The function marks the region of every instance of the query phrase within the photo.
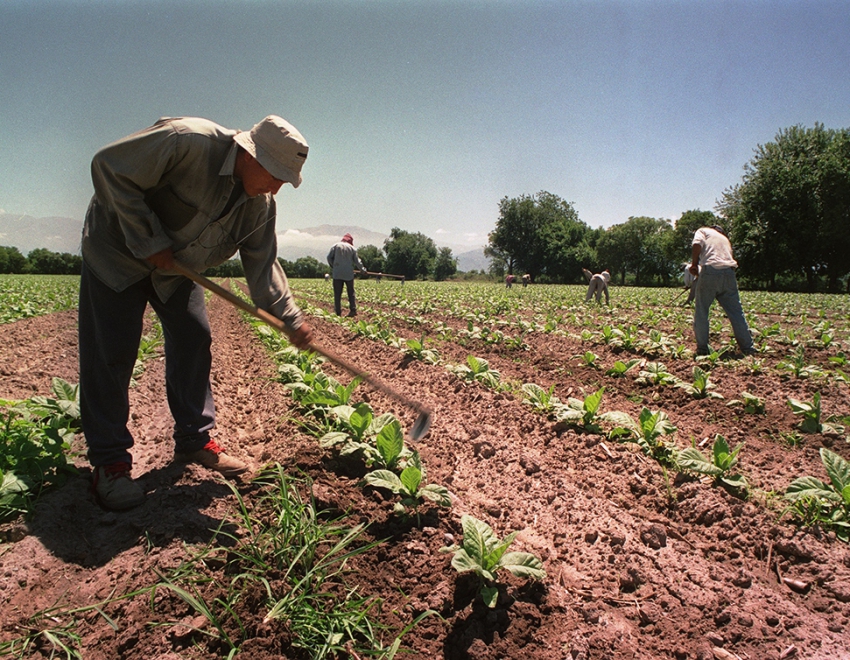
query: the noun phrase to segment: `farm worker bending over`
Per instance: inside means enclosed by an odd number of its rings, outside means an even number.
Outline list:
[[[607,268],[600,273],[592,274],[588,269],[582,269],[582,272],[589,281],[589,285],[586,297],[585,302],[589,302],[595,294],[597,304],[601,302],[603,292],[605,296],[606,304],[610,304],[608,288],[608,284],[610,280],[610,274]]]
[[[690,271],[690,264],[686,263],[683,266],[683,273],[684,287],[688,289],[689,293],[684,305],[689,305],[695,300],[696,290],[694,284],[697,278]]]
[[[753,340],[741,306],[735,271],[738,263],[733,259],[731,244],[722,227],[716,224],[712,227],[702,227],[695,232],[692,244],[692,260],[689,270],[696,279],[695,307],[693,324],[697,347],[697,355],[707,355],[711,353],[709,342],[709,309],[716,298],[729,318],[736,340],[742,352],[747,356],[756,353]]]
[[[346,286],[349,308],[348,318],[356,316],[356,303],[353,278],[355,270],[366,271],[353,245],[353,237],[347,232],[339,242],[332,247],[327,256],[327,261],[332,269],[334,296],[334,305],[336,316],[341,315],[341,299],[343,286]]]
[[[285,322],[297,347],[307,347],[313,334],[292,297],[285,274],[277,260],[275,195],[286,182],[298,187],[309,147],[299,132],[281,117],[268,116],[246,133],[228,129],[202,118],[162,118],[150,127],[103,147],[94,157],[91,168],[94,190],[83,227],[79,319],[80,383],[83,430],[94,475],[94,489],[102,504],[109,509],[126,509],[143,503],[144,491],[131,477],[133,439],[127,427],[129,411],[128,390],[142,331],[143,317],[148,302],[161,320],[164,338],[167,399],[174,422],[175,460],[198,463],[231,477],[247,470],[245,463],[225,453],[209,434],[215,423],[215,409],[210,385],[211,337],[202,289],[192,281],[168,271],[176,261],[199,272],[222,263],[239,251],[254,304]]]

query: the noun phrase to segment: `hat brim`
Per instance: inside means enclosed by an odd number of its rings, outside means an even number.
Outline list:
[[[234,141],[247,151],[266,171],[278,180],[291,183],[294,188],[298,188],[302,181],[302,175],[282,165],[275,160],[263,149],[257,145],[251,137],[250,132],[239,132],[234,137]]]

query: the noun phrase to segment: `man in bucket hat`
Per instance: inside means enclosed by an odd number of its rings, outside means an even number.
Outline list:
[[[83,227],[79,320],[80,383],[83,430],[94,475],[94,492],[105,507],[118,510],[140,505],[145,498],[143,488],[131,478],[133,439],[127,427],[129,412],[128,389],[138,349],[146,305],[150,304],[162,323],[165,348],[167,398],[174,422],[175,460],[199,463],[228,477],[244,473],[248,465],[226,453],[209,435],[215,424],[215,410],[210,383],[211,337],[202,288],[170,270],[175,260],[197,272],[221,264],[239,251],[254,304],[282,320],[292,332],[293,343],[302,348],[311,342],[312,332],[295,302],[277,257],[274,196],[286,182],[298,188],[309,145],[295,128],[279,116],[268,116],[247,132],[233,131],[202,118],[162,118],[150,127],[107,145],[95,154],[91,167],[94,190]]]
[[[356,302],[353,277],[355,270],[366,271],[366,267],[362,263],[353,244],[353,236],[347,232],[330,250],[327,256],[327,261],[332,270],[335,312],[337,316],[341,315],[341,301],[343,285],[347,292],[349,310],[348,317],[356,316]]]

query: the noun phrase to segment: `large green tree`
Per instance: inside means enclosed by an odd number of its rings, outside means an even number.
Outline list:
[[[394,227],[384,244],[384,250],[386,254],[385,267],[387,273],[402,275],[407,279],[425,279],[432,273],[437,255],[437,247],[432,239],[420,233],[412,233]]]
[[[385,259],[383,254],[379,248],[373,245],[367,245],[356,250],[361,261],[368,271],[380,273],[384,272],[385,266]]]
[[[17,247],[4,246],[0,246],[0,273],[22,273],[26,267],[27,260]]]
[[[451,248],[447,247],[441,247],[435,261],[433,276],[436,281],[444,281],[453,276],[457,273],[457,260],[453,256]]]
[[[671,263],[678,264],[691,263],[691,248],[695,231],[702,227],[709,227],[723,223],[712,211],[692,210],[684,211],[671,230],[665,237],[664,244],[665,256]]]
[[[666,255],[665,245],[670,241],[669,235],[673,230],[669,220],[641,216],[629,218],[627,222],[610,227],[599,239],[596,247],[598,260],[602,267],[607,267],[611,273],[620,275],[621,284],[625,283],[627,273],[633,274],[637,286],[648,285],[654,279],[659,278],[666,284],[678,269],[678,265],[672,262]]]
[[[719,209],[732,223],[732,237],[743,273],[775,288],[778,276],[787,274],[805,277],[809,290],[815,290],[819,276],[825,276],[830,290],[836,290],[840,279],[850,271],[850,129],[833,130],[816,123],[813,129],[796,126],[780,131],[773,142],[758,146],[752,159],[745,167],[742,182],[725,191]]]
[[[535,281],[542,274],[552,281],[569,281],[580,275],[580,269],[592,251],[587,242],[589,230],[586,224],[580,221],[572,204],[549,192],[542,191],[534,195],[523,195],[517,198],[503,198],[499,204],[500,214],[495,230],[489,233],[489,244],[485,250],[487,255],[504,266],[508,272],[520,271],[530,273]]]

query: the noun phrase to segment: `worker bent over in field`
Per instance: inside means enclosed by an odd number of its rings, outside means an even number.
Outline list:
[[[607,268],[600,273],[592,274],[588,269],[582,269],[583,274],[589,283],[588,290],[586,295],[585,302],[589,302],[595,294],[597,304],[601,302],[601,298],[604,292],[606,304],[610,305],[608,286],[610,279],[610,274]]]
[[[126,509],[143,503],[144,489],[131,478],[133,438],[127,426],[129,412],[128,389],[138,349],[146,307],[149,303],[161,321],[164,339],[167,401],[175,423],[173,432],[175,460],[199,463],[228,477],[247,471],[246,464],[226,453],[209,435],[215,424],[215,409],[210,381],[211,337],[202,287],[170,271],[175,261],[199,272],[222,263],[239,251],[254,305],[281,319],[292,332],[291,341],[300,348],[309,345],[313,334],[292,296],[284,273],[277,259],[275,195],[286,182],[298,187],[309,147],[299,132],[281,117],[268,116],[247,132],[233,131],[202,118],[163,118],[150,127],[103,147],[95,156],[91,166],[94,192],[84,223],[82,243],[83,262],[79,303],[80,377],[82,425],[94,474],[94,489],[101,503],[109,509]]]

